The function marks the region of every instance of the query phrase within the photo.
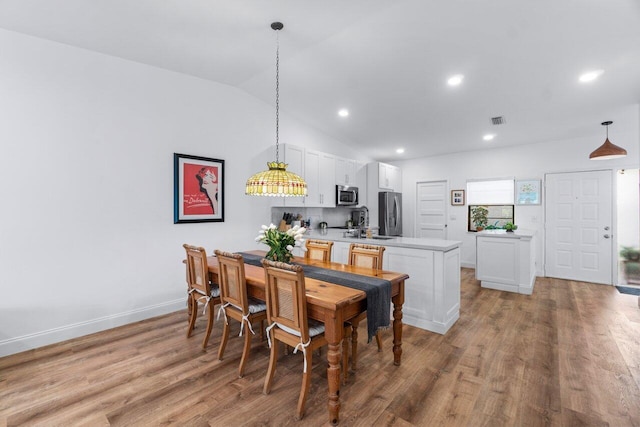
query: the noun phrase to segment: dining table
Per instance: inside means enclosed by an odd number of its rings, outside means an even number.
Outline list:
[[[305,277],[308,316],[325,324],[325,337],[328,343],[327,359],[328,403],[329,421],[334,425],[339,423],[340,397],[340,382],[342,351],[342,341],[344,333],[344,322],[366,311],[366,295],[364,291],[326,281]],[[376,278],[389,281],[391,285],[391,299],[393,306],[393,355],[394,365],[400,366],[402,353],[402,309],[404,302],[404,283],[409,278],[407,274],[355,266],[320,260],[308,260],[303,257],[294,257],[293,263],[313,266],[338,272]],[[245,272],[248,295],[265,301],[265,275],[263,267],[245,263]],[[212,281],[218,284],[219,265],[215,256],[209,256],[208,261],[208,270]],[[243,251],[250,255],[265,256],[266,251]]]

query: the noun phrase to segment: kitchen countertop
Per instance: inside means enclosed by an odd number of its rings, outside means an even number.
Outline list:
[[[505,230],[499,229],[494,230],[484,230],[476,233],[478,237],[492,237],[515,238],[532,238],[536,234],[536,230],[530,230],[518,229],[512,232],[508,232]]]
[[[377,245],[398,247],[429,250],[441,251],[445,252],[460,247],[461,241],[424,238],[381,236],[381,238],[367,238],[344,237],[344,230],[328,228],[325,233],[317,229],[308,230],[304,237],[306,238],[354,243],[361,243]]]

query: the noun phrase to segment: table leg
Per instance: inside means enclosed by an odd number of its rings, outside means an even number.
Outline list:
[[[327,360],[328,362],[327,374],[328,384],[328,400],[329,420],[331,424],[336,425],[339,421],[340,399],[339,401],[340,385],[340,374],[342,354],[342,350],[341,341],[343,333],[343,323],[340,316],[336,316],[338,317],[325,320],[325,336],[328,342]]]
[[[404,281],[400,282],[399,293],[392,298],[394,307],[393,314],[394,321],[393,322],[394,344],[393,348],[394,358],[394,365],[398,366],[401,364],[402,348],[402,316],[403,318],[402,308],[404,301]]]

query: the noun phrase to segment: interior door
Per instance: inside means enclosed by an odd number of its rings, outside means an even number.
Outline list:
[[[611,171],[591,171],[585,172],[546,174],[545,215],[546,219],[545,276],[605,284],[612,284],[612,209],[612,178]]]
[[[416,205],[417,209],[416,216],[416,237],[423,238],[429,238],[446,239],[446,233],[447,182],[445,181],[432,181],[430,182],[418,182],[416,192]]]

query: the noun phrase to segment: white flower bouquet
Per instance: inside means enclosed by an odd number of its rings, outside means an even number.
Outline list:
[[[268,259],[288,263],[290,262],[293,255],[292,250],[296,247],[300,247],[305,250],[303,234],[307,231],[305,227],[295,226],[285,231],[279,231],[273,223],[268,226],[262,225],[259,235],[254,239],[267,245],[271,248],[265,257]]]

